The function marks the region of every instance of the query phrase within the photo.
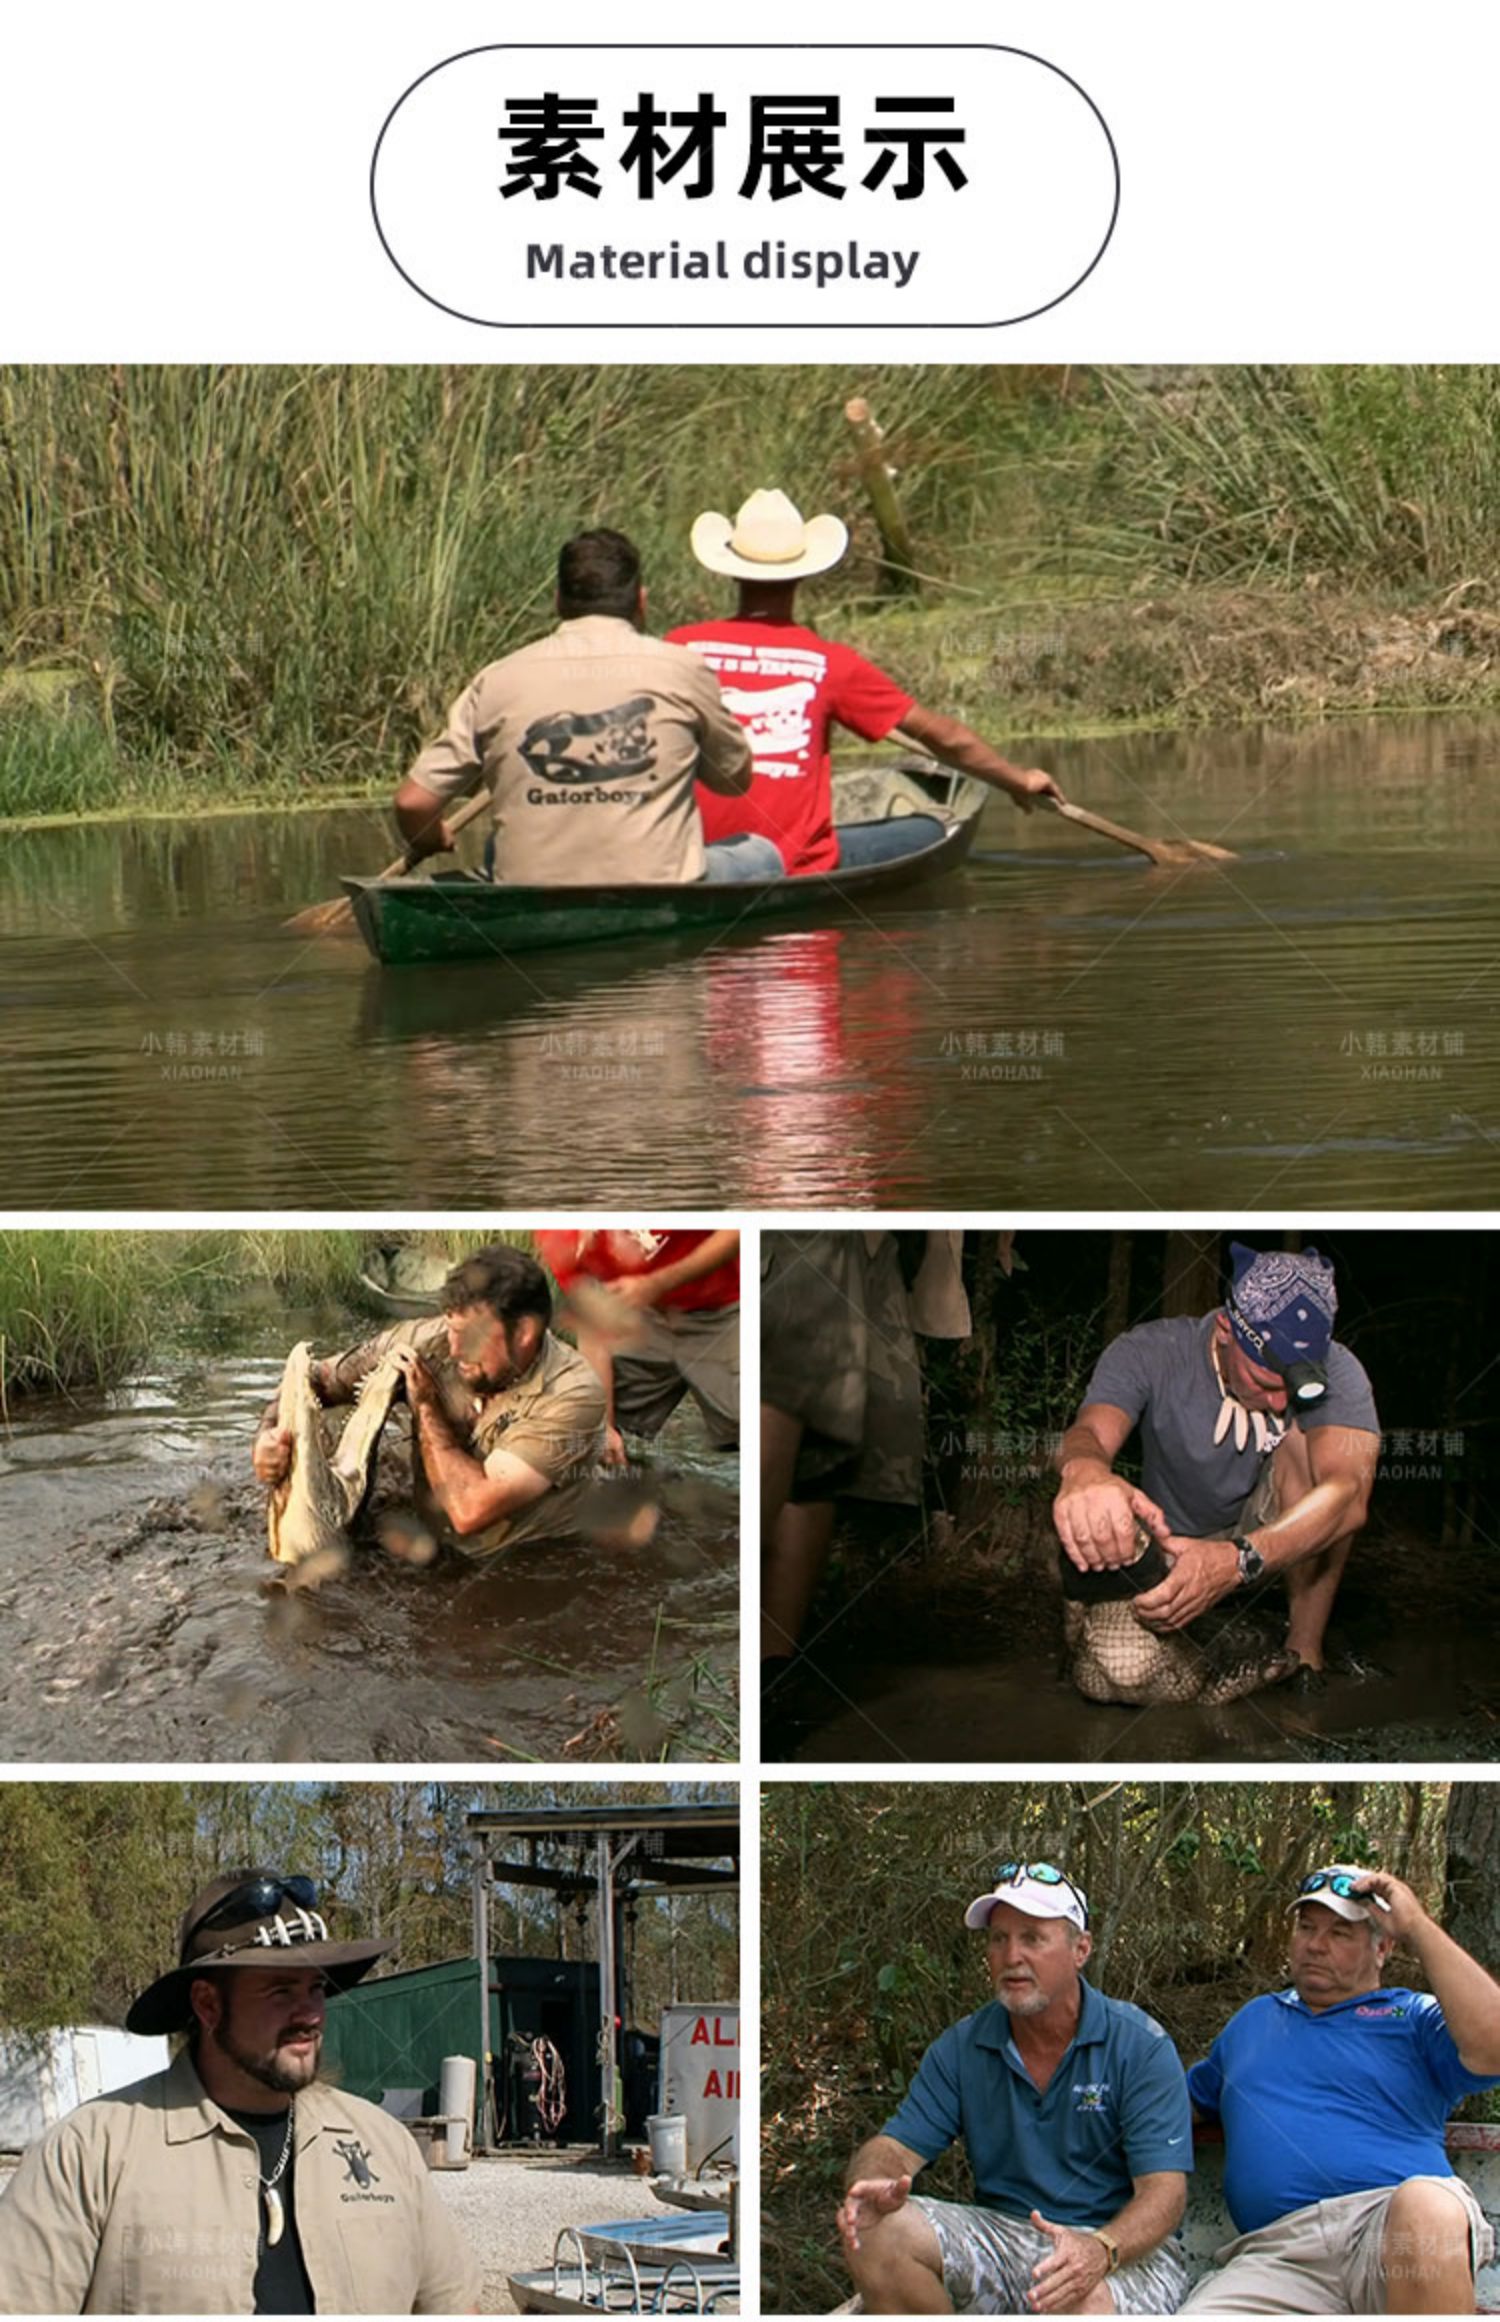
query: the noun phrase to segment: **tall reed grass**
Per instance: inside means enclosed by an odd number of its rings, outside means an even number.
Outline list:
[[[365,1234],[342,1229],[160,1233],[143,1230],[44,1229],[0,1233],[0,1409],[27,1392],[63,1392],[116,1384],[161,1350],[162,1342],[257,1291],[289,1304],[356,1303]],[[447,1255],[457,1241],[470,1248],[477,1237],[446,1232],[420,1237]]]
[[[1500,510],[1500,368],[1410,365],[1223,369],[1166,388],[1121,370],[1100,374],[1103,407],[1076,436],[1064,469],[1072,488],[1073,552],[1087,563],[1135,575],[1150,585],[1330,581],[1398,595],[1496,577]]]
[[[578,527],[612,522],[643,548],[657,628],[723,605],[727,590],[691,562],[687,531],[703,507],[732,510],[754,486],[780,484],[809,512],[830,505],[855,520],[854,554],[807,597],[810,614],[879,649],[878,551],[841,410],[850,392],[863,391],[888,429],[898,488],[937,602],[1003,618],[1019,601],[1188,586],[1323,579],[1401,593],[1494,577],[1500,490],[1500,371],[1476,367],[1238,368],[1206,373],[1060,372],[1013,367],[579,366],[11,368],[0,370],[0,636],[4,667],[53,671],[66,684],[49,734],[0,698],[0,813],[94,809],[113,783],[126,798],[325,796],[386,787],[476,667],[548,627],[556,546]]]

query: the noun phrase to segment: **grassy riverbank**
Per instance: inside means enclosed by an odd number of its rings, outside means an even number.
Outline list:
[[[8,369],[0,385],[0,817],[274,803],[384,791],[476,666],[546,629],[556,543],[576,527],[611,521],[635,535],[647,559],[653,626],[707,613],[725,594],[686,552],[692,516],[770,482],[852,518],[855,545],[843,568],[806,591],[807,615],[881,659],[931,702],[981,718],[996,735],[1482,703],[1500,697],[1500,370],[1425,366],[1165,372],[915,367],[663,367]],[[882,421],[923,579],[903,593],[883,571],[842,408],[857,389]]]
[[[370,1237],[358,1231],[275,1229],[170,1233],[138,1231],[41,1230],[0,1234],[0,1413],[14,1399],[33,1392],[67,1392],[118,1384],[174,1340],[240,1310],[255,1292],[295,1308],[337,1303],[358,1311],[365,1298],[358,1279]],[[459,1228],[409,1236],[454,1259],[480,1238]]]

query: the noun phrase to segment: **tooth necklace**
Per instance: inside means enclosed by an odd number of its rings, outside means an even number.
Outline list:
[[[1244,1452],[1253,1431],[1256,1452],[1261,1455],[1275,1448],[1282,1438],[1285,1428],[1267,1414],[1249,1410],[1228,1388],[1223,1375],[1217,1344],[1211,1342],[1210,1350],[1213,1367],[1222,1398],[1212,1440],[1217,1447],[1233,1428],[1235,1452]]]
[[[285,2223],[284,2207],[278,2186],[290,2159],[292,2148],[294,2107],[289,2104],[285,2136],[281,2153],[274,2169],[269,2177],[262,2175],[259,2180],[266,2207],[266,2242],[268,2247],[275,2247],[282,2237]]]

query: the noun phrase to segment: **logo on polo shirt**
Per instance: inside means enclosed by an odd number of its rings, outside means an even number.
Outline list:
[[[1405,2019],[1409,2011],[1405,2006],[1395,2003],[1361,2004],[1354,2011],[1357,2017],[1382,2019]]]
[[[1101,2112],[1105,2109],[1110,2090],[1110,2082],[1074,2083],[1075,2113]]]
[[[370,2166],[370,2149],[351,2138],[334,2144],[334,2149],[346,2164],[350,2181],[366,2188],[380,2181]]]

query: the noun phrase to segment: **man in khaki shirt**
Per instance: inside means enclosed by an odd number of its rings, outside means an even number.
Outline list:
[[[749,745],[714,676],[697,655],[643,634],[645,598],[636,548],[618,532],[602,529],[570,539],[559,555],[556,632],[484,668],[453,706],[445,733],[420,754],[395,796],[395,814],[404,839],[416,856],[445,851],[453,841],[443,819],[444,806],[485,784],[493,797],[493,876],[514,885],[670,884],[780,876],[782,857],[768,840],[747,836],[706,848],[694,783],[731,797],[748,791],[753,776]]]
[[[370,2104],[317,2082],[326,1998],[358,1981],[390,1945],[330,1939],[313,1881],[256,1868],[223,1873],[195,1897],[181,1923],[177,1963],[133,2002],[125,2028],[143,2034],[188,2036],[169,2069],[79,2107],[28,2151],[0,2204],[0,2312],[48,2314],[453,2314],[477,2312],[481,2279],[406,2127]]]
[[[413,1418],[414,1497],[418,1516],[434,1535],[450,1538],[470,1557],[485,1558],[525,1540],[569,1533],[605,1445],[605,1394],[585,1358],[550,1332],[552,1298],[546,1275],[534,1259],[516,1247],[498,1242],[482,1248],[452,1270],[442,1289],[442,1314],[400,1324],[312,1367],[313,1388],[325,1406],[352,1405],[362,1381],[388,1353],[400,1362]],[[251,1454],[255,1474],[269,1486],[281,1481],[291,1460],[292,1436],[278,1425],[278,1404],[268,1405]]]

